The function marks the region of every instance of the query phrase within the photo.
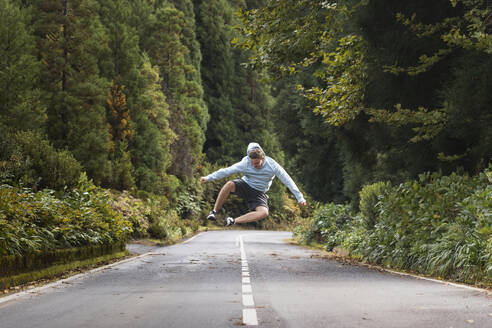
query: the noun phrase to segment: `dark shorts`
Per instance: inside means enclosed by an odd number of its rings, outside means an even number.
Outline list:
[[[235,190],[234,194],[235,194],[242,198],[246,203],[250,211],[255,211],[258,206],[262,206],[268,208],[268,197],[265,193],[255,189],[249,186],[244,180],[240,179],[236,179],[232,181],[235,183]]]

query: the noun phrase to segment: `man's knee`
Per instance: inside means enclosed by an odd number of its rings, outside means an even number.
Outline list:
[[[259,206],[258,208],[257,206],[256,212],[257,210],[260,214],[261,212],[261,219],[262,219],[266,218],[269,214],[269,212],[268,208],[267,208],[263,206]]]
[[[229,192],[235,192],[235,183],[231,180],[232,181],[228,181],[224,186]]]

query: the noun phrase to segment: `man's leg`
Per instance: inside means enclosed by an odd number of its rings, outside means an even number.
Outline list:
[[[263,219],[267,217],[269,213],[268,208],[263,206],[257,206],[255,210],[236,218],[233,223],[244,223],[257,221]]]
[[[228,181],[222,188],[219,193],[216,201],[214,207],[214,211],[217,212],[220,210],[231,192],[235,192],[235,183],[232,181]]]

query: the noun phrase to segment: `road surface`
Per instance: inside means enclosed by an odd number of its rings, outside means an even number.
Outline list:
[[[241,326],[310,328],[315,327],[392,327],[446,328],[473,327],[492,328],[492,298],[484,292],[390,273],[386,273],[359,266],[347,265],[321,257],[321,253],[284,243],[292,234],[284,232],[227,230],[202,233],[181,244],[153,249],[136,258],[31,291],[0,298],[0,327],[34,327],[38,328],[75,327],[235,327]]]

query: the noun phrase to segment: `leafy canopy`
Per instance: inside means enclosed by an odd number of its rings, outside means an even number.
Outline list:
[[[257,69],[267,69],[276,78],[286,74],[296,74],[302,71],[310,71],[319,79],[321,87],[298,85],[300,93],[315,103],[314,112],[322,115],[328,123],[339,126],[355,119],[359,113],[363,112],[369,116],[371,122],[380,122],[396,126],[411,125],[416,135],[410,141],[418,141],[433,138],[443,129],[447,119],[445,109],[405,108],[400,104],[395,104],[393,108],[374,108],[364,102],[365,90],[369,83],[368,74],[368,65],[382,65],[369,59],[369,48],[359,26],[354,22],[368,4],[369,0],[349,0],[327,1],[302,0],[298,1],[282,0],[268,0],[262,9],[240,10],[238,14],[242,21],[242,25],[237,27],[242,36],[233,40],[236,45],[251,50],[252,54],[246,66]],[[491,11],[485,0],[450,0],[449,8],[457,7],[455,16],[427,25],[417,23],[415,14],[410,19],[399,13],[394,17],[418,36],[423,38],[431,33],[439,33],[440,37],[448,47],[437,51],[432,56],[424,55],[420,56],[418,65],[413,67],[385,66],[379,68],[389,73],[415,75],[426,72],[435,64],[443,59],[456,47],[478,50],[491,54],[490,21]]]

